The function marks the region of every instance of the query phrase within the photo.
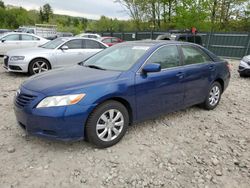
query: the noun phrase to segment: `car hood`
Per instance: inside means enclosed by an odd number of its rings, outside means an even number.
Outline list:
[[[250,61],[250,55],[243,57],[243,61],[247,62]]]
[[[35,47],[37,48],[31,48],[19,49],[11,50],[7,52],[7,56],[25,56],[33,54],[37,54],[41,55],[39,54],[49,53],[53,52],[54,49],[47,49],[39,47]]]
[[[68,92],[79,89],[82,89],[91,85],[92,84],[96,84],[98,83],[112,81],[118,78],[121,72],[101,70],[85,67],[78,65],[68,68],[64,68],[48,71],[49,72],[39,74],[29,78],[29,79],[22,84],[22,88],[23,87],[27,89],[47,95],[51,95],[49,94],[56,93],[61,94],[61,93],[65,94]]]

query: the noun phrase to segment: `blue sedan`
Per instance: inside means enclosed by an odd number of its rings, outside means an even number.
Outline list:
[[[130,124],[144,120],[154,118],[160,115],[182,109],[190,106],[199,104],[208,110],[212,110],[219,104],[222,94],[228,86],[230,78],[230,68],[227,62],[219,58],[209,51],[199,45],[188,43],[172,41],[138,41],[132,42],[122,43],[109,48],[95,55],[84,62],[72,67],[50,71],[32,77],[23,83],[17,93],[14,102],[14,107],[17,120],[21,127],[25,129],[29,134],[49,138],[63,140],[75,140],[84,139],[100,148],[112,146],[121,140]]]

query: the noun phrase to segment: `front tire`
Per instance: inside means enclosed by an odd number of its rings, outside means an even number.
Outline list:
[[[112,146],[119,142],[122,138],[126,132],[129,124],[129,115],[127,110],[125,106],[120,103],[116,101],[107,101],[100,105],[92,112],[87,121],[85,130],[86,132],[85,137],[86,135],[86,140],[93,144],[94,145],[99,148],[104,148]]]
[[[208,110],[212,110],[216,108],[220,101],[222,92],[222,87],[220,83],[218,82],[214,82],[211,86],[210,88],[207,96],[206,99],[202,105],[203,107],[204,108]]]
[[[29,65],[28,71],[30,75],[39,74],[39,73],[47,71],[51,69],[49,62],[46,60],[41,58],[37,58],[37,59],[32,60],[30,64]]]

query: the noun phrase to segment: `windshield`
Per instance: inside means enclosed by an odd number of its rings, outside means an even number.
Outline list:
[[[57,39],[50,41],[41,46],[40,47],[48,49],[54,49],[61,45],[65,42],[65,40],[61,38],[57,38]]]
[[[85,61],[84,66],[106,70],[122,71],[126,71],[130,69],[137,61],[149,48],[148,46],[147,46],[124,45],[120,46],[118,45],[111,47],[104,50]]]

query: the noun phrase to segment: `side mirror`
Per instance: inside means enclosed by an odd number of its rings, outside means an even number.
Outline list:
[[[5,41],[5,39],[1,39],[1,42],[4,43]]]
[[[63,50],[68,50],[69,48],[69,47],[65,45],[61,47],[61,50],[65,51]]]
[[[148,64],[147,64],[143,67],[142,71],[144,72],[142,73],[158,72],[162,71],[161,70],[161,65],[156,63],[150,63]]]

